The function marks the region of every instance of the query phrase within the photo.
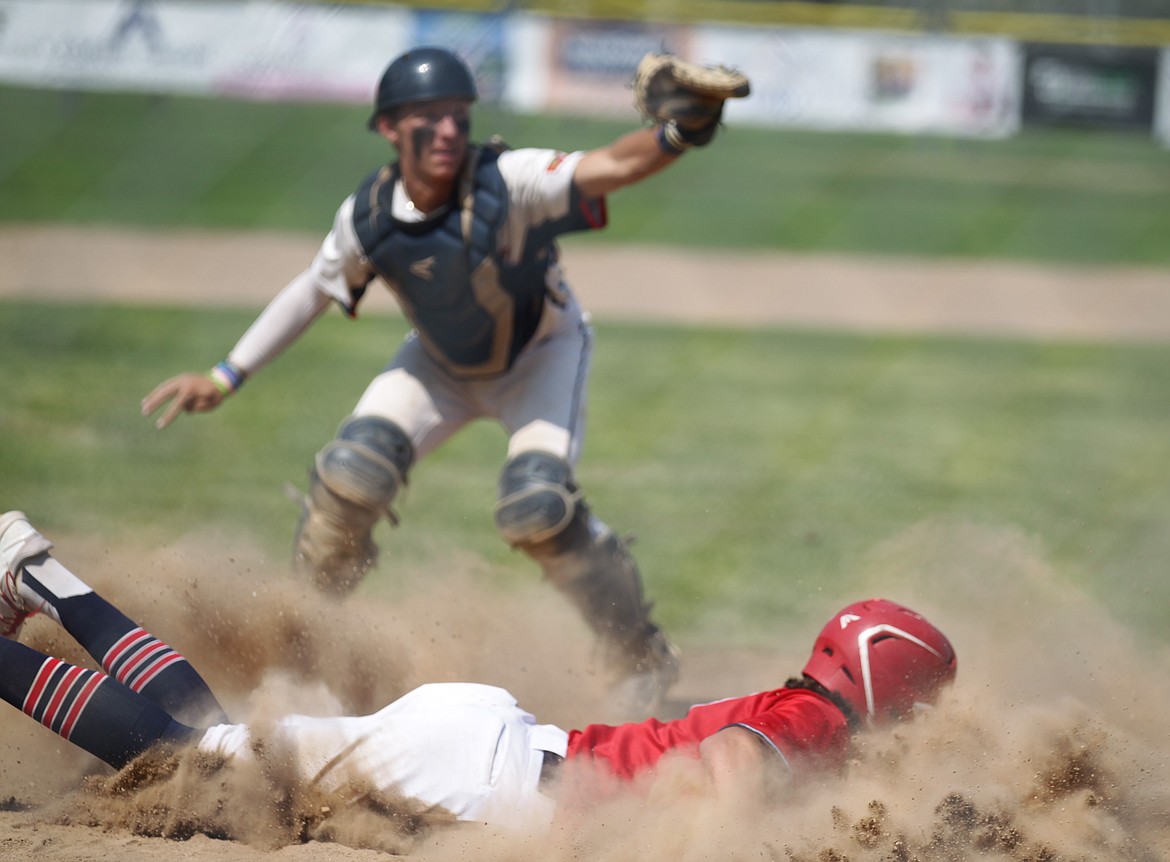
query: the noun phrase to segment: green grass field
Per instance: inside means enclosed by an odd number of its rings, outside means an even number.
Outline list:
[[[1166,381],[1170,345],[1056,345],[984,340],[647,327],[601,324],[591,400],[592,432],[579,476],[597,510],[615,526],[638,534],[637,553],[664,621],[697,639],[733,619],[737,639],[761,643],[774,625],[797,615],[811,593],[851,594],[883,545],[927,522],[1018,532],[1068,582],[1085,586],[1145,632],[1162,639],[1170,589],[1164,570],[1170,549],[1170,391]],[[332,315],[214,416],[185,417],[163,433],[137,414],[138,400],[163,376],[220,353],[252,319],[249,312],[185,311],[7,302],[0,306],[0,337],[5,345],[0,461],[4,500],[36,513],[47,529],[165,542],[208,523],[254,536],[275,562],[285,558],[296,513],[280,489],[288,480],[303,486],[306,467],[404,330],[400,319],[372,317],[357,325]],[[483,559],[502,586],[532,579],[535,570],[496,538],[490,514],[503,448],[502,433],[488,424],[473,426],[417,468],[398,531],[384,530],[388,562],[367,589],[394,590],[394,566],[441,568],[469,552]]]
[[[638,534],[637,553],[664,621],[693,637],[713,636],[729,623],[742,641],[761,641],[815,593],[849,594],[890,543],[925,522],[1020,534],[1068,583],[1084,585],[1143,631],[1162,640],[1170,594],[1164,567],[1170,548],[1170,344],[1087,344],[622,325],[601,323],[591,399],[591,433],[579,476],[596,509],[617,528]],[[280,488],[289,481],[302,485],[307,465],[403,334],[402,320],[373,318],[358,325],[330,316],[214,416],[186,418],[162,434],[138,414],[138,401],[161,377],[220,359],[254,313],[0,302],[0,479],[5,502],[36,512],[46,529],[168,541],[205,522],[252,534],[275,561],[285,558],[296,514]],[[1170,154],[1142,136],[1040,131],[1004,142],[791,133],[732,127],[712,147],[615,200],[606,236],[572,242],[612,241],[1160,265],[1170,264]],[[386,151],[363,127],[362,108],[216,103],[200,99],[57,93],[0,88],[0,141],[0,220],[324,231],[339,200]],[[419,467],[402,513],[405,526],[387,539],[389,562],[368,589],[394,590],[393,566],[438,566],[467,551],[486,561],[503,586],[534,577],[533,568],[498,541],[490,516],[504,439],[486,424],[470,429]],[[588,148],[626,127],[564,119],[516,118],[484,111],[476,128],[500,132],[515,143]]]
[[[706,151],[689,155],[672,171],[614,196],[609,230],[580,242],[633,242],[911,255],[1012,258],[1097,263],[1170,264],[1170,211],[1163,202],[1170,183],[1170,153],[1145,135],[1063,130],[1029,132],[1009,141],[979,141],[873,135],[832,135],[732,126]],[[74,93],[0,88],[0,116],[20,119],[0,125],[0,220],[292,229],[325,232],[335,206],[370,168],[389,157],[389,147],[364,130],[365,109],[359,106],[228,103],[196,98]],[[474,123],[477,136],[499,133],[512,144],[586,149],[608,141],[634,124],[604,123],[576,119],[516,117],[481,109]]]

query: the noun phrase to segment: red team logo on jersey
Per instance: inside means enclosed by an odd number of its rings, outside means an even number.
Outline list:
[[[550,173],[555,172],[564,161],[566,157],[566,153],[562,152],[558,152],[547,166],[546,171]]]

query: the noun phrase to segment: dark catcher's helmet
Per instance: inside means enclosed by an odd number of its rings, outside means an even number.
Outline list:
[[[956,657],[953,647],[942,632],[920,615],[906,607],[885,599],[871,599],[852,604],[837,613],[822,630],[815,641],[812,655],[802,673],[843,698],[860,718],[875,724],[908,716],[916,704],[933,703],[942,687],[952,681],[956,672]]]
[[[420,47],[409,50],[390,63],[381,77],[374,102],[374,109],[367,126],[374,131],[378,116],[385,111],[408,104],[453,98],[474,101],[478,97],[474,79],[466,64],[449,50],[436,47]]]

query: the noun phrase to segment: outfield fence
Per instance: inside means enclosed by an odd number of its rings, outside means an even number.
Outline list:
[[[890,132],[992,138],[1010,136],[1029,123],[1090,125],[1151,132],[1170,143],[1170,49],[1170,20],[1078,18],[978,10],[948,12],[947,28],[930,30],[930,10],[827,4],[673,0],[620,5],[626,16],[598,17],[605,3],[559,4],[553,13],[509,6],[508,11],[470,11],[466,8],[419,8],[381,3],[317,4],[250,0],[0,0],[0,81],[20,86],[191,94],[252,99],[367,102],[387,59],[415,44],[443,44],[459,52],[474,67],[484,100],[521,113],[629,116],[631,71],[646,50],[668,50],[691,60],[733,63],[754,79],[753,97],[727,106],[728,122],[832,131]],[[1046,34],[1044,41],[1020,37],[1020,33]]]

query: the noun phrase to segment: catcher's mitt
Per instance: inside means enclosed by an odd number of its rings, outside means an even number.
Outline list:
[[[750,92],[750,82],[743,73],[723,66],[703,66],[687,62],[668,54],[650,52],[641,60],[636,70],[634,81],[635,103],[641,114],[659,125],[660,142],[668,149],[678,153],[692,146],[703,146],[712,140],[720,120],[725,99],[746,97]]]

